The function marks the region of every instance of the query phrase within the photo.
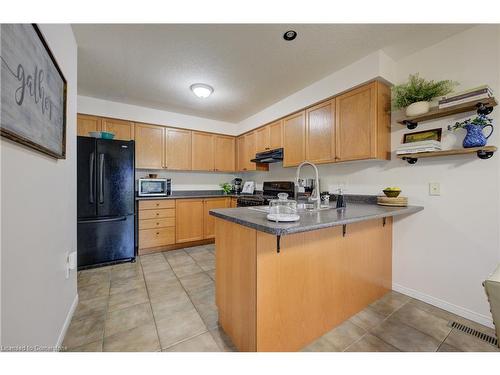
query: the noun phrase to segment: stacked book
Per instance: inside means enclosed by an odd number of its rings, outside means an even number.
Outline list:
[[[442,150],[441,146],[441,142],[434,140],[425,140],[427,141],[422,141],[406,143],[401,144],[396,150],[396,154],[409,154],[425,152],[429,152],[440,151]]]
[[[472,89],[460,92],[450,94],[441,98],[438,103],[439,105],[439,109],[445,108],[469,102],[483,99],[487,99],[493,97],[493,93],[491,89],[488,85],[484,85]]]

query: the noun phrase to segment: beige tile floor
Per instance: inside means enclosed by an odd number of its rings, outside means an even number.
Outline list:
[[[80,300],[63,344],[70,351],[235,351],[234,346],[218,325],[214,293],[215,250],[213,245],[208,245],[143,256],[135,263],[129,263],[78,272],[78,288]],[[308,346],[303,351],[428,351],[498,351],[498,349],[476,338],[449,327],[448,322],[452,319],[494,336],[493,330],[422,302],[395,292],[391,292]]]

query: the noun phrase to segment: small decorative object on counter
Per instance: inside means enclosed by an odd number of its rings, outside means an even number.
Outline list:
[[[384,194],[388,197],[395,198],[399,196],[401,192],[401,189],[397,187],[388,187],[383,190]]]
[[[430,111],[430,103],[434,98],[443,96],[451,92],[458,83],[448,80],[444,80],[436,82],[432,80],[428,81],[420,77],[418,73],[409,76],[408,82],[403,84],[392,86],[392,98],[393,108],[396,109],[406,108],[406,115],[410,117],[424,114]]]
[[[402,207],[406,207],[408,204],[408,198],[406,197],[394,197],[378,196],[377,199],[377,203],[378,205],[387,206]]]
[[[346,203],[344,195],[344,191],[341,187],[337,189],[338,193],[336,199],[336,208],[344,208],[346,207]]]
[[[463,141],[463,147],[466,148],[482,147],[486,145],[488,139],[492,134],[494,129],[492,123],[493,120],[485,115],[479,115],[472,119],[468,119],[462,122],[456,122],[455,125],[449,125],[447,130],[455,130],[461,128],[465,129],[467,132],[465,137]],[[484,135],[483,129],[490,126],[491,130],[487,136]]]
[[[158,177],[158,176],[159,175],[150,173],[149,175],[148,173],[149,178],[150,178],[154,179]]]
[[[324,192],[322,193],[321,194],[321,206],[327,208],[325,207],[329,207],[330,203],[330,196],[329,192]]]
[[[226,194],[227,194],[231,193],[232,189],[232,185],[229,183],[221,183],[220,186],[224,192]]]
[[[278,199],[274,199],[270,201],[269,206],[269,213],[266,218],[271,221],[281,222],[289,222],[297,221],[301,218],[297,213],[297,202],[294,200],[288,200],[288,193],[278,193]]]

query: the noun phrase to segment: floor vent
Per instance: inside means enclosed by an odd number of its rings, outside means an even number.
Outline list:
[[[498,343],[497,338],[494,337],[481,332],[477,330],[457,322],[453,321],[451,321],[449,325],[449,326],[467,334],[475,337],[496,347]]]

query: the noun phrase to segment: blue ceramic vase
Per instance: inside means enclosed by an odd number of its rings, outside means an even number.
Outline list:
[[[493,126],[488,124],[488,125],[467,124],[464,128],[466,129],[467,133],[463,141],[463,147],[465,148],[482,147],[486,145],[488,138],[492,135],[493,131]],[[487,127],[492,127],[490,132],[487,137],[483,134],[483,129]]]

